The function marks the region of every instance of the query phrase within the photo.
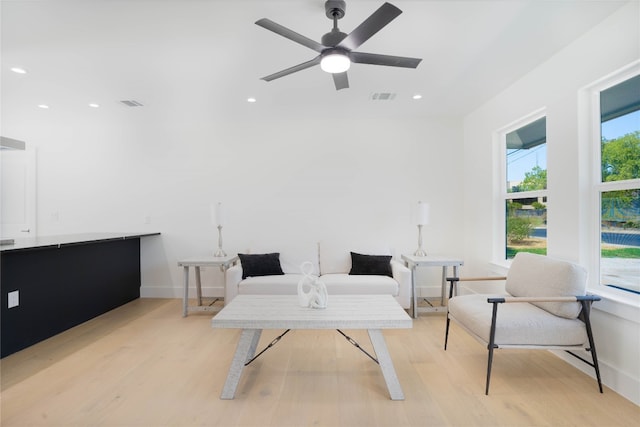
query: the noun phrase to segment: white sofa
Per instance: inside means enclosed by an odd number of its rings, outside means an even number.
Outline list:
[[[243,270],[240,262],[226,271],[225,304],[230,302],[237,294],[297,294],[297,284],[303,276],[300,267],[306,260],[313,264],[313,272],[326,286],[329,296],[329,304],[332,295],[343,294],[388,294],[393,296],[403,308],[409,309],[411,300],[411,272],[403,263],[394,259],[390,260],[392,277],[381,275],[350,275],[351,266],[351,252],[367,255],[392,255],[391,249],[382,245],[352,246],[321,242],[285,248],[271,247],[253,247],[245,253],[252,254],[278,253],[283,275],[269,275],[243,278]]]

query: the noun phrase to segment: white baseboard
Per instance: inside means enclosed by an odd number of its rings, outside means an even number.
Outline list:
[[[603,385],[605,385],[614,391],[640,407],[640,382],[628,375],[616,369],[599,358],[599,366]],[[594,392],[598,392],[595,371],[592,367],[584,363],[563,351],[551,351],[556,355],[568,363],[577,368],[594,379]],[[585,353],[585,359],[590,360],[590,355]]]

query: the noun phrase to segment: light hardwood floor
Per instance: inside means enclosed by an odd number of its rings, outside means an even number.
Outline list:
[[[2,360],[1,426],[347,426],[631,426],[640,424],[640,408],[607,388],[600,395],[595,380],[547,352],[502,350],[496,353],[490,395],[484,396],[486,350],[454,324],[446,353],[443,349],[444,315],[421,315],[411,330],[386,330],[384,334],[406,397],[405,401],[391,401],[378,366],[334,331],[292,331],[245,370],[234,400],[219,400],[220,394],[240,331],[210,328],[210,316],[201,312],[182,319],[180,300],[140,299]],[[368,351],[372,348],[365,331],[347,331]],[[280,331],[264,331],[258,350],[270,342]]]

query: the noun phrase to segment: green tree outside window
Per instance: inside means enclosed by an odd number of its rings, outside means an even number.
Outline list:
[[[547,188],[547,170],[542,168],[538,166],[534,166],[531,171],[525,173],[525,178],[519,186],[520,191],[528,191],[543,190]]]

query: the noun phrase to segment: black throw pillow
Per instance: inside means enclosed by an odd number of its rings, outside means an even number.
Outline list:
[[[392,277],[392,269],[390,263],[392,256],[382,255],[365,255],[352,252],[351,251],[352,267],[349,273],[351,275],[383,275]]]
[[[279,253],[270,253],[266,254],[238,254],[241,264],[243,272],[242,279],[249,277],[275,275],[283,275],[283,273],[279,259]]]

